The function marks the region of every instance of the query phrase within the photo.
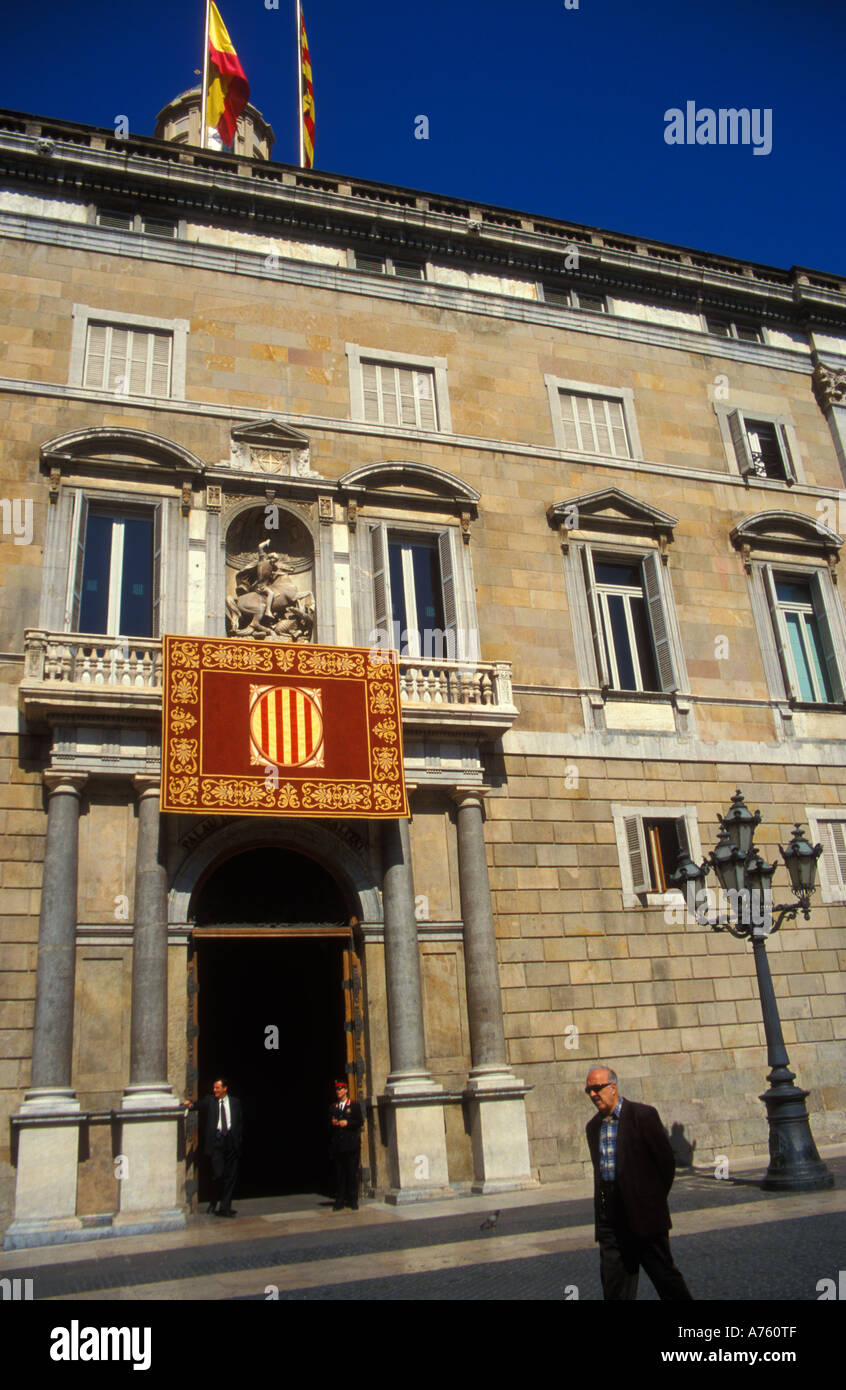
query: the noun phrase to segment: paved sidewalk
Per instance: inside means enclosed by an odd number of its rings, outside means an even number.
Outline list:
[[[33,1279],[35,1300],[238,1300],[573,1299],[600,1299],[590,1183],[580,1181],[495,1197],[461,1196],[451,1200],[396,1207],[367,1202],[359,1212],[334,1213],[324,1197],[242,1202],[232,1223],[204,1215],[191,1218],[186,1230],[153,1236],[121,1237],[8,1253],[0,1257],[2,1275]],[[710,1169],[679,1170],[671,1197],[674,1253],[697,1299],[818,1299],[817,1282],[846,1266],[846,1145],[823,1153],[837,1180],[833,1191],[793,1196],[763,1193],[758,1185],[765,1169],[760,1163],[737,1168],[730,1179],[716,1180]],[[647,1279],[642,1280],[640,1299],[655,1298]],[[481,1225],[496,1209],[500,1212],[493,1230]]]

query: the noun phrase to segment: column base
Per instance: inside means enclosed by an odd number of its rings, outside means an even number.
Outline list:
[[[442,1088],[423,1076],[394,1074],[390,1077],[379,1103],[385,1107],[388,1142],[388,1160],[390,1188],[385,1200],[394,1205],[457,1195],[449,1185]]]
[[[171,1086],[166,1082],[129,1085],[124,1092],[121,1108],[121,1150],[118,1160],[119,1194],[119,1213],[112,1224],[124,1228],[142,1222],[145,1229],[154,1229],[163,1224],[165,1229],[173,1229],[172,1223],[178,1212],[178,1121],[184,1111]]]
[[[471,1192],[482,1194],[519,1190],[540,1186],[531,1172],[525,1106],[525,1095],[529,1088],[506,1067],[478,1067],[471,1070],[464,1096],[465,1104],[469,1112],[474,1171]]]
[[[18,1129],[17,1168],[14,1220],[9,1230],[23,1235],[78,1230],[82,1226],[76,1214],[79,1132],[85,1116],[72,1088],[56,1087],[38,1087],[27,1092],[15,1119]]]

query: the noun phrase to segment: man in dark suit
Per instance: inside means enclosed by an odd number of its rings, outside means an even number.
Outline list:
[[[663,1300],[687,1300],[692,1297],[671,1255],[668,1235],[671,1225],[667,1197],[674,1178],[675,1166],[673,1152],[657,1111],[650,1106],[620,1098],[616,1073],[605,1067],[595,1067],[588,1075],[585,1090],[598,1112],[585,1127],[595,1178],[595,1236],[600,1248],[600,1268],[604,1300],[632,1300],[636,1297],[641,1264]]]
[[[208,1213],[230,1218],[235,1216],[231,1203],[236,1181],[243,1138],[242,1108],[239,1100],[228,1093],[228,1081],[224,1076],[214,1081],[212,1096],[204,1097],[198,1105],[185,1101],[187,1108],[200,1109],[200,1122],[204,1153],[210,1158],[216,1195],[207,1208]]]
[[[330,1148],[335,1175],[336,1191],[334,1210],[341,1210],[345,1205],[354,1210],[358,1210],[358,1178],[360,1134],[363,1123],[362,1111],[358,1103],[350,1102],[346,1081],[339,1080],[335,1083],[336,1101],[330,1109],[331,1131]]]

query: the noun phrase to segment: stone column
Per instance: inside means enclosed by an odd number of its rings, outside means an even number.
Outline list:
[[[82,1227],[75,1213],[81,1108],[71,1085],[77,913],[78,833],[81,792],[88,778],[85,773],[45,771],[44,777],[48,797],[47,826],[39,929],[31,1084],[16,1118],[19,1124],[15,1217],[5,1236],[5,1248],[20,1248],[66,1240]]]
[[[159,805],[160,779],[138,776],[133,779],[138,796],[138,820],[135,876],[130,1061],[130,1079],[122,1100],[120,1210],[114,1224],[126,1230],[171,1229],[185,1224],[184,1214],[178,1206],[178,1122],[183,1110],[167,1079],[167,876],[163,853]]]
[[[391,1189],[386,1200],[395,1203],[451,1194],[448,1179],[442,1086],[434,1084],[426,1067],[420,966],[408,821],[390,819],[381,824],[385,961],[389,1042],[391,1068],[382,1100],[386,1110]]]
[[[483,828],[483,789],[475,788],[456,790],[460,900],[464,930],[464,952],[471,1062],[465,1097],[470,1116],[474,1167],[473,1192],[495,1192],[535,1185],[531,1175],[525,1107],[526,1086],[513,1073],[507,1061],[494,923]]]
[[[812,383],[817,402],[828,423],[837,454],[844,480],[846,480],[846,372],[841,368],[830,367],[820,360],[812,334],[811,339],[814,368]],[[839,530],[838,522],[834,521],[830,529]]]

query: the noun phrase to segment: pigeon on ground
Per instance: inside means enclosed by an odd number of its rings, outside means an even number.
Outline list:
[[[482,1222],[480,1229],[483,1230],[492,1230],[496,1228],[499,1216],[500,1216],[500,1210],[496,1210]]]

